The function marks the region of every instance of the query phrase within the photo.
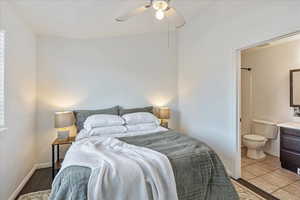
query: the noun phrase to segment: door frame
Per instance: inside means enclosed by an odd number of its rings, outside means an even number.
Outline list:
[[[232,175],[235,179],[241,178],[241,144],[240,133],[241,135],[240,129],[241,109],[241,72],[240,68],[242,67],[241,64],[241,55],[242,51],[248,49],[252,48],[268,43],[275,41],[293,36],[300,34],[300,30],[298,30],[293,32],[276,37],[264,41],[258,42],[248,46],[240,48],[236,50],[235,51],[235,60],[236,66],[234,71],[235,83],[235,102],[236,108],[235,106],[236,112],[235,126],[236,130],[236,153],[234,165],[235,170],[234,171]]]

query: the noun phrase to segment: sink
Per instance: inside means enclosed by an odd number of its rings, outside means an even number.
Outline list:
[[[276,125],[279,127],[281,127],[295,129],[300,130],[300,122],[288,122],[286,123],[282,123]]]

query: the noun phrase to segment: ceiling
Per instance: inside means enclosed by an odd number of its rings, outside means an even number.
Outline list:
[[[272,46],[281,44],[294,41],[300,40],[300,34],[298,33],[296,34],[285,37],[282,38],[274,41],[269,42],[268,44]]]
[[[296,33],[294,34],[288,35],[281,38],[270,41],[262,44],[255,47],[249,48],[245,50],[243,50],[244,53],[248,53],[250,52],[259,50],[272,47],[275,46],[284,44],[295,41],[300,41],[300,33]]]
[[[32,27],[36,34],[41,35],[47,35],[74,38],[93,38],[113,36],[136,34],[152,32],[158,32],[167,31],[169,26],[167,20],[161,21],[156,20],[152,11],[143,14],[137,17],[131,18],[129,21],[121,23],[116,22],[114,19],[125,12],[145,4],[148,0],[9,0],[14,7],[19,16],[23,18],[26,23]],[[172,0],[171,5],[177,9],[186,19],[187,23],[195,17],[206,6],[214,0]],[[174,29],[171,23],[171,28]]]

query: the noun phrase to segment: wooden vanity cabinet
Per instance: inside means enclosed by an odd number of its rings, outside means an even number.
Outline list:
[[[300,170],[300,130],[282,127],[280,129],[280,159],[282,168],[284,168],[294,172],[297,173],[298,167]]]

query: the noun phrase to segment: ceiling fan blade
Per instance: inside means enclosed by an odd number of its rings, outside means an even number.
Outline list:
[[[176,28],[180,28],[184,26],[186,23],[186,22],[183,16],[173,8],[171,7],[169,7],[165,12],[166,17],[167,17],[175,23]]]
[[[123,15],[117,18],[116,17],[116,21],[121,22],[123,22],[127,20],[132,17],[142,13],[149,9],[152,6],[150,5],[146,5],[135,9],[134,10]]]

